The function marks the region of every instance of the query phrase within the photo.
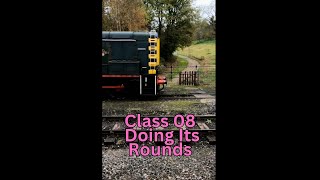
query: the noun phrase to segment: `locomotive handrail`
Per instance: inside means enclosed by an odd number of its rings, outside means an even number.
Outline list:
[[[136,42],[136,40],[132,39],[102,39],[102,41],[112,41],[125,42]]]

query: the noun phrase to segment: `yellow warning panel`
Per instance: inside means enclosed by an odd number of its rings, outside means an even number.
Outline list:
[[[156,49],[157,47],[157,65],[160,65],[160,40],[158,37],[157,42],[158,40],[157,45]]]
[[[149,46],[149,51],[156,51],[158,48],[155,46]]]
[[[155,38],[150,38],[148,39],[149,43],[153,43],[157,42],[157,39]]]
[[[149,72],[147,73],[152,74],[156,74],[156,70],[155,69],[151,69],[147,71]]]
[[[148,55],[149,59],[157,59],[158,55],[156,54],[150,54]]]
[[[157,62],[150,62],[147,64],[151,67],[153,67],[157,66]]]

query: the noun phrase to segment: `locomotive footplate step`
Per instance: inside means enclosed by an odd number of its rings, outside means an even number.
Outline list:
[[[107,145],[113,144],[117,141],[116,140],[115,138],[105,138],[104,140],[104,144]]]
[[[216,142],[216,137],[214,136],[207,136],[207,138],[209,142],[209,144],[215,144]]]

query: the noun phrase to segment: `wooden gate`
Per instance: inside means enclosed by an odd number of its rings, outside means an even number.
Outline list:
[[[199,72],[197,71],[191,71],[187,72],[187,71],[185,72],[180,72],[179,75],[179,85],[192,85],[194,86],[199,85]]]

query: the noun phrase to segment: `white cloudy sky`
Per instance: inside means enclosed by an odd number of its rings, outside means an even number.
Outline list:
[[[215,0],[194,0],[194,3],[192,3],[196,6],[203,5],[207,5],[211,2]]]
[[[200,15],[204,18],[212,17],[210,16],[213,14],[215,14],[214,11],[215,13],[214,9],[211,8],[215,6],[215,0],[193,0],[193,3],[192,3],[194,7],[196,7],[200,9]],[[211,6],[208,5],[212,4],[211,5]]]

